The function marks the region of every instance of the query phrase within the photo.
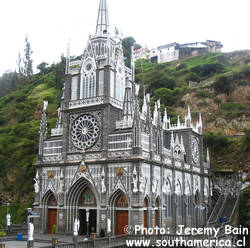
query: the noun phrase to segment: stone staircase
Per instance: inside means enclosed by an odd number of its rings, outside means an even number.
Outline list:
[[[234,220],[234,218],[233,218],[236,214],[238,210],[239,202],[239,196],[228,194],[221,194],[218,199],[214,208],[208,220],[207,225],[208,226],[212,226],[216,225],[221,226],[221,224],[226,224],[224,223],[231,224]]]

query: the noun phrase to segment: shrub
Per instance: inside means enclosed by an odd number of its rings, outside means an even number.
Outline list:
[[[204,90],[197,90],[196,93],[197,96],[200,97],[205,98],[210,96],[209,92]]]
[[[199,65],[192,68],[191,71],[197,75],[201,77],[206,77],[211,76],[216,73],[223,72],[224,70],[224,66],[222,64],[218,63],[206,63],[208,64]]]
[[[190,81],[197,82],[201,81],[201,78],[196,74],[192,72],[188,77],[187,79],[188,83]]]
[[[6,232],[2,231],[0,233],[0,237],[3,237],[7,236]]]
[[[221,76],[215,81],[214,85],[214,88],[216,93],[225,93],[229,95],[232,91],[233,89],[231,81],[227,76]]]
[[[53,225],[52,226],[52,234],[55,234],[57,230],[57,225],[55,224]]]
[[[214,103],[218,104],[218,105],[222,103],[221,99],[217,97],[213,99]]]
[[[230,142],[228,138],[221,133],[220,132],[218,133],[213,132],[209,132],[204,135],[204,142],[208,148],[209,147],[213,152],[221,153],[221,154],[225,153],[225,152],[228,148],[230,144]]]

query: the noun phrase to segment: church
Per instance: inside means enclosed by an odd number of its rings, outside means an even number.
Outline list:
[[[39,148],[36,165],[34,211],[41,217],[34,220],[36,232],[46,233],[51,232],[55,224],[58,233],[72,233],[75,219],[79,219],[80,223],[79,234],[98,233],[103,229],[106,234],[115,235],[124,234],[127,225],[141,225],[148,228],[157,226],[167,228],[174,233],[180,224],[190,227],[205,226],[210,208],[210,195],[211,189],[209,152],[204,157],[201,115],[196,125],[192,123],[191,111],[187,105],[187,113],[182,122],[179,117],[177,124],[173,124],[165,109],[163,116],[160,110],[160,101],[156,102],[154,107],[151,111],[150,97],[149,93],[144,95],[142,107],[139,106],[139,95],[140,87],[135,82],[134,60],[132,57],[131,68],[125,67],[121,36],[110,33],[107,0],[100,0],[95,33],[89,37],[80,61],[71,61],[68,53],[66,64],[66,77],[56,126],[48,137],[46,110],[49,102],[44,101],[40,127]]]

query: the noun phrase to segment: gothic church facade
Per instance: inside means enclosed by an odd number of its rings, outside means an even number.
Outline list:
[[[139,106],[139,86],[135,83],[133,58],[131,68],[124,66],[124,61],[121,38],[117,35],[112,35],[109,30],[108,10],[106,0],[100,0],[96,30],[94,35],[89,37],[86,48],[80,61],[71,61],[67,56],[66,77],[56,128],[51,130],[51,136],[47,138],[47,129],[46,110],[48,103],[44,101],[44,107],[41,121],[38,159],[36,163],[35,194],[34,211],[40,215],[40,219],[35,219],[35,230],[41,232],[52,232],[52,225],[57,225],[57,231],[61,233],[72,233],[74,220],[80,219],[80,235],[92,231],[98,233],[103,229],[115,235],[123,234],[125,226],[139,224],[148,227],[156,226],[170,228],[173,232],[180,223],[189,226],[200,226],[205,225],[210,203],[210,163],[208,154],[205,162],[203,152],[202,119],[193,126],[189,107],[183,124],[178,117],[178,124],[172,124],[166,110],[162,117],[160,109],[160,102],[155,103],[155,107],[151,114],[150,96],[145,94],[141,110]],[[111,221],[111,230],[107,230],[110,223]]]

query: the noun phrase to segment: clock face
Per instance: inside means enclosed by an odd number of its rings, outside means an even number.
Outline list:
[[[94,145],[98,139],[100,131],[99,124],[95,117],[89,114],[85,114],[79,117],[73,122],[71,132],[72,138],[72,142],[75,147],[79,149],[87,149]]]
[[[197,163],[199,159],[199,147],[197,139],[193,137],[192,140],[191,148],[192,150],[192,159],[195,164],[197,164]]]

